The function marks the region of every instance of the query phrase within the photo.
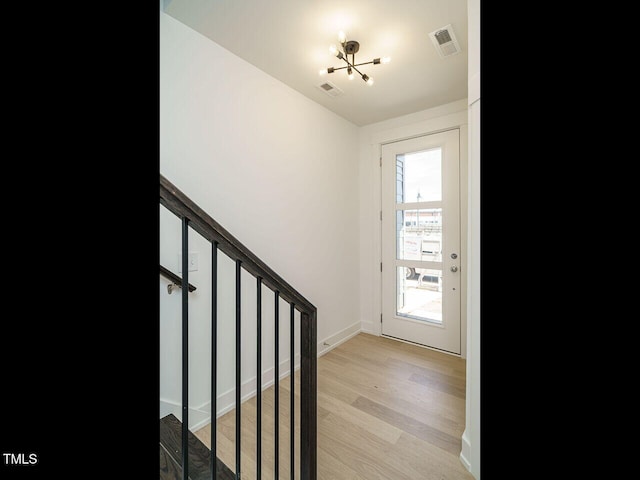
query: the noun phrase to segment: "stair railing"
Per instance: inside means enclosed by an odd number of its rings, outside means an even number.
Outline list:
[[[300,472],[301,480],[317,480],[317,308],[162,175],[160,175],[160,203],[179,218],[182,223],[182,276],[181,280],[182,310],[182,472],[184,480],[189,480],[188,443],[188,295],[194,288],[188,281],[188,227],[192,228],[211,243],[212,253],[212,299],[211,320],[212,330],[211,381],[211,466],[217,465],[215,420],[217,409],[216,374],[217,370],[217,252],[222,251],[236,263],[235,276],[235,290],[236,362],[235,391],[236,433],[235,472],[236,480],[241,479],[241,277],[241,270],[245,270],[256,278],[257,288],[257,411],[256,479],[261,480],[261,460],[262,456],[261,429],[262,408],[261,403],[262,386],[261,363],[262,320],[261,316],[262,284],[272,290],[275,298],[274,357],[274,419],[274,479],[278,480],[279,452],[279,341],[279,298],[290,304],[290,413],[290,480],[294,479],[295,442],[294,393],[294,318],[295,310],[300,311]],[[211,468],[211,477],[215,480],[216,468]]]

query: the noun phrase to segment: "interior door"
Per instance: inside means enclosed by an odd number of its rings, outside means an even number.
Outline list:
[[[460,248],[459,148],[459,129],[448,131],[391,143],[382,146],[382,323],[382,334],[457,354],[461,353],[460,286],[461,253]]]

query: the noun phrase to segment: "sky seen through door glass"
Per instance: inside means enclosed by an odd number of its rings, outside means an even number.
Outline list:
[[[405,202],[430,201],[442,201],[441,174],[441,149],[440,147],[424,151],[408,153],[404,154],[404,174]],[[418,193],[421,195],[418,200]]]

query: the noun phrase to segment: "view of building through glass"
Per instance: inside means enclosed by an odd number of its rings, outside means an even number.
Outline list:
[[[442,319],[442,267],[432,262],[442,262],[442,209],[440,205],[442,200],[442,148],[435,149],[396,156],[396,254],[398,260],[406,260],[409,265],[397,268],[397,296],[396,313],[400,316],[441,323]]]

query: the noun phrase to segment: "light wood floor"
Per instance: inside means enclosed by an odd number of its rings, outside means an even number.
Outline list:
[[[418,479],[474,480],[460,462],[461,436],[464,430],[465,384],[465,361],[459,358],[393,340],[361,333],[318,359],[318,478],[322,480],[413,480]],[[243,479],[254,479],[256,474],[256,396],[242,405],[241,470]],[[273,417],[274,391],[273,386],[262,393],[262,479],[272,480],[274,463]],[[280,382],[279,401],[280,416],[279,427],[279,479],[289,479],[290,424],[289,419],[290,385],[288,377]],[[235,412],[231,411],[217,420],[217,455],[235,472]],[[295,379],[296,460],[299,456],[299,371]],[[194,433],[210,447],[210,424]],[[299,479],[299,465],[296,461],[295,478]]]

